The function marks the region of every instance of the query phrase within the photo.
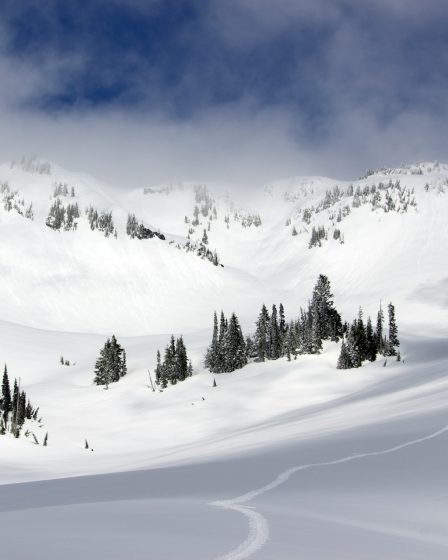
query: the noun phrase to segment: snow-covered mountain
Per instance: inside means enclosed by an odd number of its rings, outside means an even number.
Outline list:
[[[376,307],[380,298],[394,299],[399,307],[402,321],[418,317],[421,325],[423,309],[429,302],[432,316],[444,317],[436,303],[445,299],[442,267],[447,245],[446,211],[448,202],[448,166],[427,163],[395,170],[383,170],[351,183],[318,177],[290,179],[250,191],[235,186],[182,183],[134,190],[113,188],[89,176],[64,171],[53,164],[25,160],[20,164],[0,166],[3,202],[0,209],[1,319],[34,327],[67,331],[138,335],[206,328],[215,309],[235,310],[250,323],[262,302],[282,301],[291,309],[304,304],[320,271],[330,276],[339,307],[351,315],[359,304]],[[54,230],[45,223],[55,199],[65,206],[77,203],[80,214],[75,231]],[[125,232],[129,212],[151,229],[163,233],[166,239],[131,239]],[[85,211],[90,207],[111,214],[117,237],[92,229]],[[209,250],[218,252],[220,267],[196,255],[206,229]],[[309,249],[313,228],[321,231],[318,245]],[[199,207],[198,225],[194,225],[194,206]],[[24,217],[31,203],[33,219]],[[197,246],[195,251],[186,251],[186,243]],[[67,196],[56,194],[66,185]]]
[[[319,177],[298,177],[250,189],[235,185],[181,183],[140,187],[106,185],[93,177],[63,170],[55,164],[32,159],[0,166],[0,357],[41,410],[42,422],[32,427],[40,443],[48,431],[49,446],[35,445],[30,438],[0,437],[1,483],[30,482],[0,487],[0,527],[4,527],[3,548],[8,559],[23,558],[32,548],[8,537],[8,527],[20,522],[31,536],[34,558],[101,558],[124,558],[130,546],[135,559],[148,558],[147,531],[150,526],[151,558],[249,558],[432,558],[445,558],[448,551],[446,528],[447,503],[439,498],[446,490],[446,405],[448,394],[448,267],[448,165],[424,162],[396,169],[381,169],[351,182]],[[396,305],[403,362],[378,360],[355,370],[335,370],[340,344],[327,342],[321,354],[248,365],[239,371],[217,375],[217,388],[202,361],[211,337],[213,311],[237,312],[246,335],[251,333],[261,305],[283,302],[287,317],[295,317],[307,303],[318,274],[329,276],[337,308],[348,322],[356,316],[359,306],[374,317],[381,301]],[[171,333],[183,333],[196,373],[189,379],[162,392],[151,392],[148,373]],[[107,391],[92,384],[94,364],[103,343],[114,332],[128,352],[128,374]],[[119,533],[118,512],[125,511],[135,532],[112,544],[108,540],[111,526]],[[47,523],[56,527],[53,554],[38,540]],[[97,534],[86,532],[79,519],[97,520]],[[128,216],[134,216],[141,235],[128,235]],[[184,526],[173,543],[166,525]],[[70,360],[70,366],[60,364],[60,355]],[[72,547],[63,539],[69,533]]]

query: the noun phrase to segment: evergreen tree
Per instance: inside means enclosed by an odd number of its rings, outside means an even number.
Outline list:
[[[22,390],[19,395],[18,407],[17,418],[17,423],[18,427],[23,425],[26,418],[26,393]]]
[[[186,349],[183,340],[182,336],[176,340],[175,357],[175,373],[177,380],[182,381],[186,379],[189,375],[188,368],[188,361]]]
[[[337,369],[350,369],[352,366],[350,355],[347,349],[347,347],[343,339],[341,346],[341,349],[337,364]]]
[[[372,324],[370,317],[368,317],[366,328],[366,359],[372,362],[376,360],[377,352],[377,348],[375,336],[373,329]]]
[[[167,387],[169,382],[173,385],[180,381],[184,381],[185,379],[193,374],[193,368],[191,363],[188,359],[187,352],[182,336],[176,339],[171,335],[170,343],[165,347],[164,360],[162,364],[161,361],[160,351],[157,352],[157,363],[155,371],[156,383],[163,388]]]
[[[295,356],[297,355],[298,343],[296,336],[296,330],[295,325],[293,321],[291,321],[287,332],[286,345],[286,355],[289,362],[291,359],[291,355]]]
[[[209,368],[211,372],[215,370],[218,357],[218,321],[216,312],[214,312],[214,319],[212,339],[211,343],[206,353],[205,360],[205,367]]]
[[[124,350],[117,341],[116,337],[113,334],[112,337],[106,341],[95,364],[95,371],[94,383],[98,385],[105,385],[107,389],[110,383],[116,382],[127,373],[126,356]]]
[[[362,366],[362,358],[358,344],[356,320],[349,329],[347,338],[346,343],[347,352],[350,358],[351,367],[356,368]]]
[[[247,364],[247,360],[245,342],[238,319],[234,313],[232,313],[229,323],[226,335],[225,352],[225,371],[230,372],[241,368]]]
[[[322,349],[322,320],[320,315],[320,311],[319,302],[315,299],[311,305],[309,314],[311,321],[309,348],[310,353],[315,354],[319,353]]]
[[[10,386],[6,363],[5,363],[2,385],[2,403],[3,417],[6,425],[8,419],[8,415],[12,408],[12,403]]]
[[[162,371],[161,358],[160,352],[161,351],[157,350],[157,355],[155,373],[155,378],[156,384],[161,384]]]
[[[256,323],[255,341],[257,348],[258,361],[265,361],[269,356],[269,348],[268,327],[270,318],[267,309],[265,305],[263,304],[261,312]]]
[[[362,309],[360,307],[358,317],[354,324],[356,343],[361,361],[367,359],[367,339],[365,326],[364,326]]]
[[[256,350],[255,345],[252,338],[248,335],[246,338],[246,355],[248,359],[253,358],[256,354]]]
[[[215,365],[215,373],[221,373],[225,371],[225,345],[227,329],[227,321],[223,312],[221,310],[220,320],[218,340],[218,348],[217,359]]]
[[[15,427],[17,423],[18,413],[19,391],[17,380],[16,378],[14,381],[13,391],[12,408],[12,423]]]
[[[377,319],[375,335],[377,348],[378,353],[383,354],[385,349],[384,346],[384,336],[383,332],[384,328],[384,314],[380,303],[380,308],[378,312]]]
[[[279,308],[279,326],[280,340],[281,352],[282,356],[284,354],[284,350],[285,340],[287,332],[287,326],[285,316],[284,308],[282,303],[280,303]]]
[[[277,310],[275,305],[273,305],[272,310],[269,326],[269,359],[278,359],[281,354],[281,341],[279,325],[278,326]]]
[[[398,348],[400,344],[398,337],[398,331],[396,323],[395,314],[395,308],[393,304],[389,303],[388,307],[389,327],[388,352],[389,356],[396,356],[397,354]]]
[[[124,349],[123,350],[121,363],[120,376],[121,377],[125,376],[127,373],[127,366],[126,353]]]
[[[342,335],[342,323],[341,318],[334,305],[330,282],[327,276],[320,274],[313,291],[311,306],[314,312],[317,316],[317,324],[316,326],[317,334],[322,340],[326,340],[330,339],[336,342]]]

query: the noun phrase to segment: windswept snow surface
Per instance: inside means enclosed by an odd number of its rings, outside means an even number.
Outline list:
[[[107,186],[88,176],[67,172],[52,164],[51,175],[32,174],[18,166],[0,165],[0,183],[7,182],[34,210],[34,221],[0,207],[0,358],[41,411],[42,424],[29,424],[41,444],[48,431],[49,447],[33,444],[30,438],[0,437],[0,524],[2,558],[10,560],[97,559],[276,559],[445,559],[448,554],[447,414],[448,392],[448,226],[448,167],[427,163],[379,172],[353,183],[354,189],[400,180],[400,190],[390,189],[395,209],[374,208],[344,195],[322,208],[326,189],[349,189],[349,182],[316,177],[285,180],[251,192],[226,185],[206,185],[217,214],[210,227],[204,215],[191,237],[199,240],[206,228],[211,249],[217,249],[223,268],[175,246],[186,242],[196,203],[194,183],[150,187],[152,192]],[[329,275],[342,318],[351,321],[362,304],[365,313],[375,316],[380,300],[396,304],[403,362],[380,359],[357,370],[338,371],[335,367],[340,345],[327,342],[321,355],[249,365],[240,371],[216,376],[218,387],[201,363],[210,338],[213,310],[236,311],[249,334],[262,303],[284,303],[288,317],[295,317],[307,301],[318,273]],[[148,370],[154,368],[157,348],[163,349],[171,333],[183,334],[196,371],[192,378],[162,392],[150,390]],[[106,391],[93,385],[93,364],[106,337],[116,333],[127,352],[129,374]],[[62,202],[78,202],[82,214],[77,231],[54,231],[44,225],[56,181],[75,186],[76,196]],[[117,238],[90,229],[83,210],[88,204],[113,213]],[[136,240],[125,236],[128,211],[168,239]],[[328,239],[319,247],[308,248],[312,227],[325,226]],[[243,220],[259,214],[262,225],[243,227]],[[416,202],[400,213],[407,191]],[[335,227],[342,231],[344,244],[332,238]],[[351,212],[337,222],[338,211],[348,205]],[[302,219],[306,208],[313,208],[309,222]],[[60,365],[60,355],[70,360],[71,366]]]

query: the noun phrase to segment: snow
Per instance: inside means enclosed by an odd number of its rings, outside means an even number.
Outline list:
[[[327,178],[295,178],[252,191],[235,190],[231,185],[207,185],[219,215],[208,233],[210,247],[217,250],[225,267],[218,267],[174,246],[185,240],[194,206],[194,183],[155,188],[155,194],[109,186],[89,176],[65,171],[52,164],[52,175],[36,175],[8,165],[0,166],[0,182],[7,180],[35,210],[34,222],[0,208],[0,357],[13,377],[19,377],[32,402],[41,407],[42,425],[28,424],[40,442],[49,433],[49,446],[35,445],[30,438],[0,437],[0,518],[2,553],[9,560],[32,556],[38,560],[90,558],[220,559],[363,558],[443,559],[448,554],[446,499],[448,370],[447,166],[426,163],[395,170],[384,170],[353,183],[354,187],[400,179],[401,185],[415,189],[416,207],[403,214],[360,206],[334,226],[328,209],[313,215],[309,226],[301,220],[300,210],[317,204],[328,189],[349,184]],[[396,304],[403,362],[382,359],[355,370],[335,370],[340,345],[326,342],[322,355],[250,365],[236,372],[213,376],[202,368],[203,354],[210,340],[213,310],[236,311],[248,334],[262,305],[283,302],[289,319],[306,304],[319,272],[330,277],[337,307],[348,321],[356,315],[359,305],[374,318],[380,302]],[[106,238],[81,218],[78,231],[56,232],[44,225],[55,180],[74,185],[81,211],[90,204],[113,213],[119,238]],[[194,377],[160,393],[149,388],[148,369],[154,369],[156,350],[164,348],[171,333],[183,335],[195,369]],[[107,336],[115,333],[127,352],[129,374],[106,391],[92,384],[94,362]],[[128,211],[168,236],[166,241],[128,239],[124,233]],[[321,246],[308,249],[311,226],[341,227],[346,242],[342,245],[330,237]],[[232,218],[234,212],[260,214],[262,226],[245,228]],[[289,217],[300,233],[294,238],[285,223]],[[70,360],[71,366],[60,365],[60,356]],[[207,221],[193,235],[200,239]],[[28,539],[17,539],[17,526]],[[230,230],[223,220],[229,214]]]

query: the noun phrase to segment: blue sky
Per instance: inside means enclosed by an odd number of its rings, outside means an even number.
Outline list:
[[[448,50],[448,9],[444,0],[273,0],[127,0],[5,1],[0,4],[0,108],[10,141],[0,146],[0,155],[32,150],[67,164],[106,174],[118,154],[129,163],[138,182],[144,176],[153,181],[184,177],[262,182],[271,178],[303,173],[328,173],[354,177],[367,167],[396,164],[417,159],[447,159],[444,134],[447,122]]]

